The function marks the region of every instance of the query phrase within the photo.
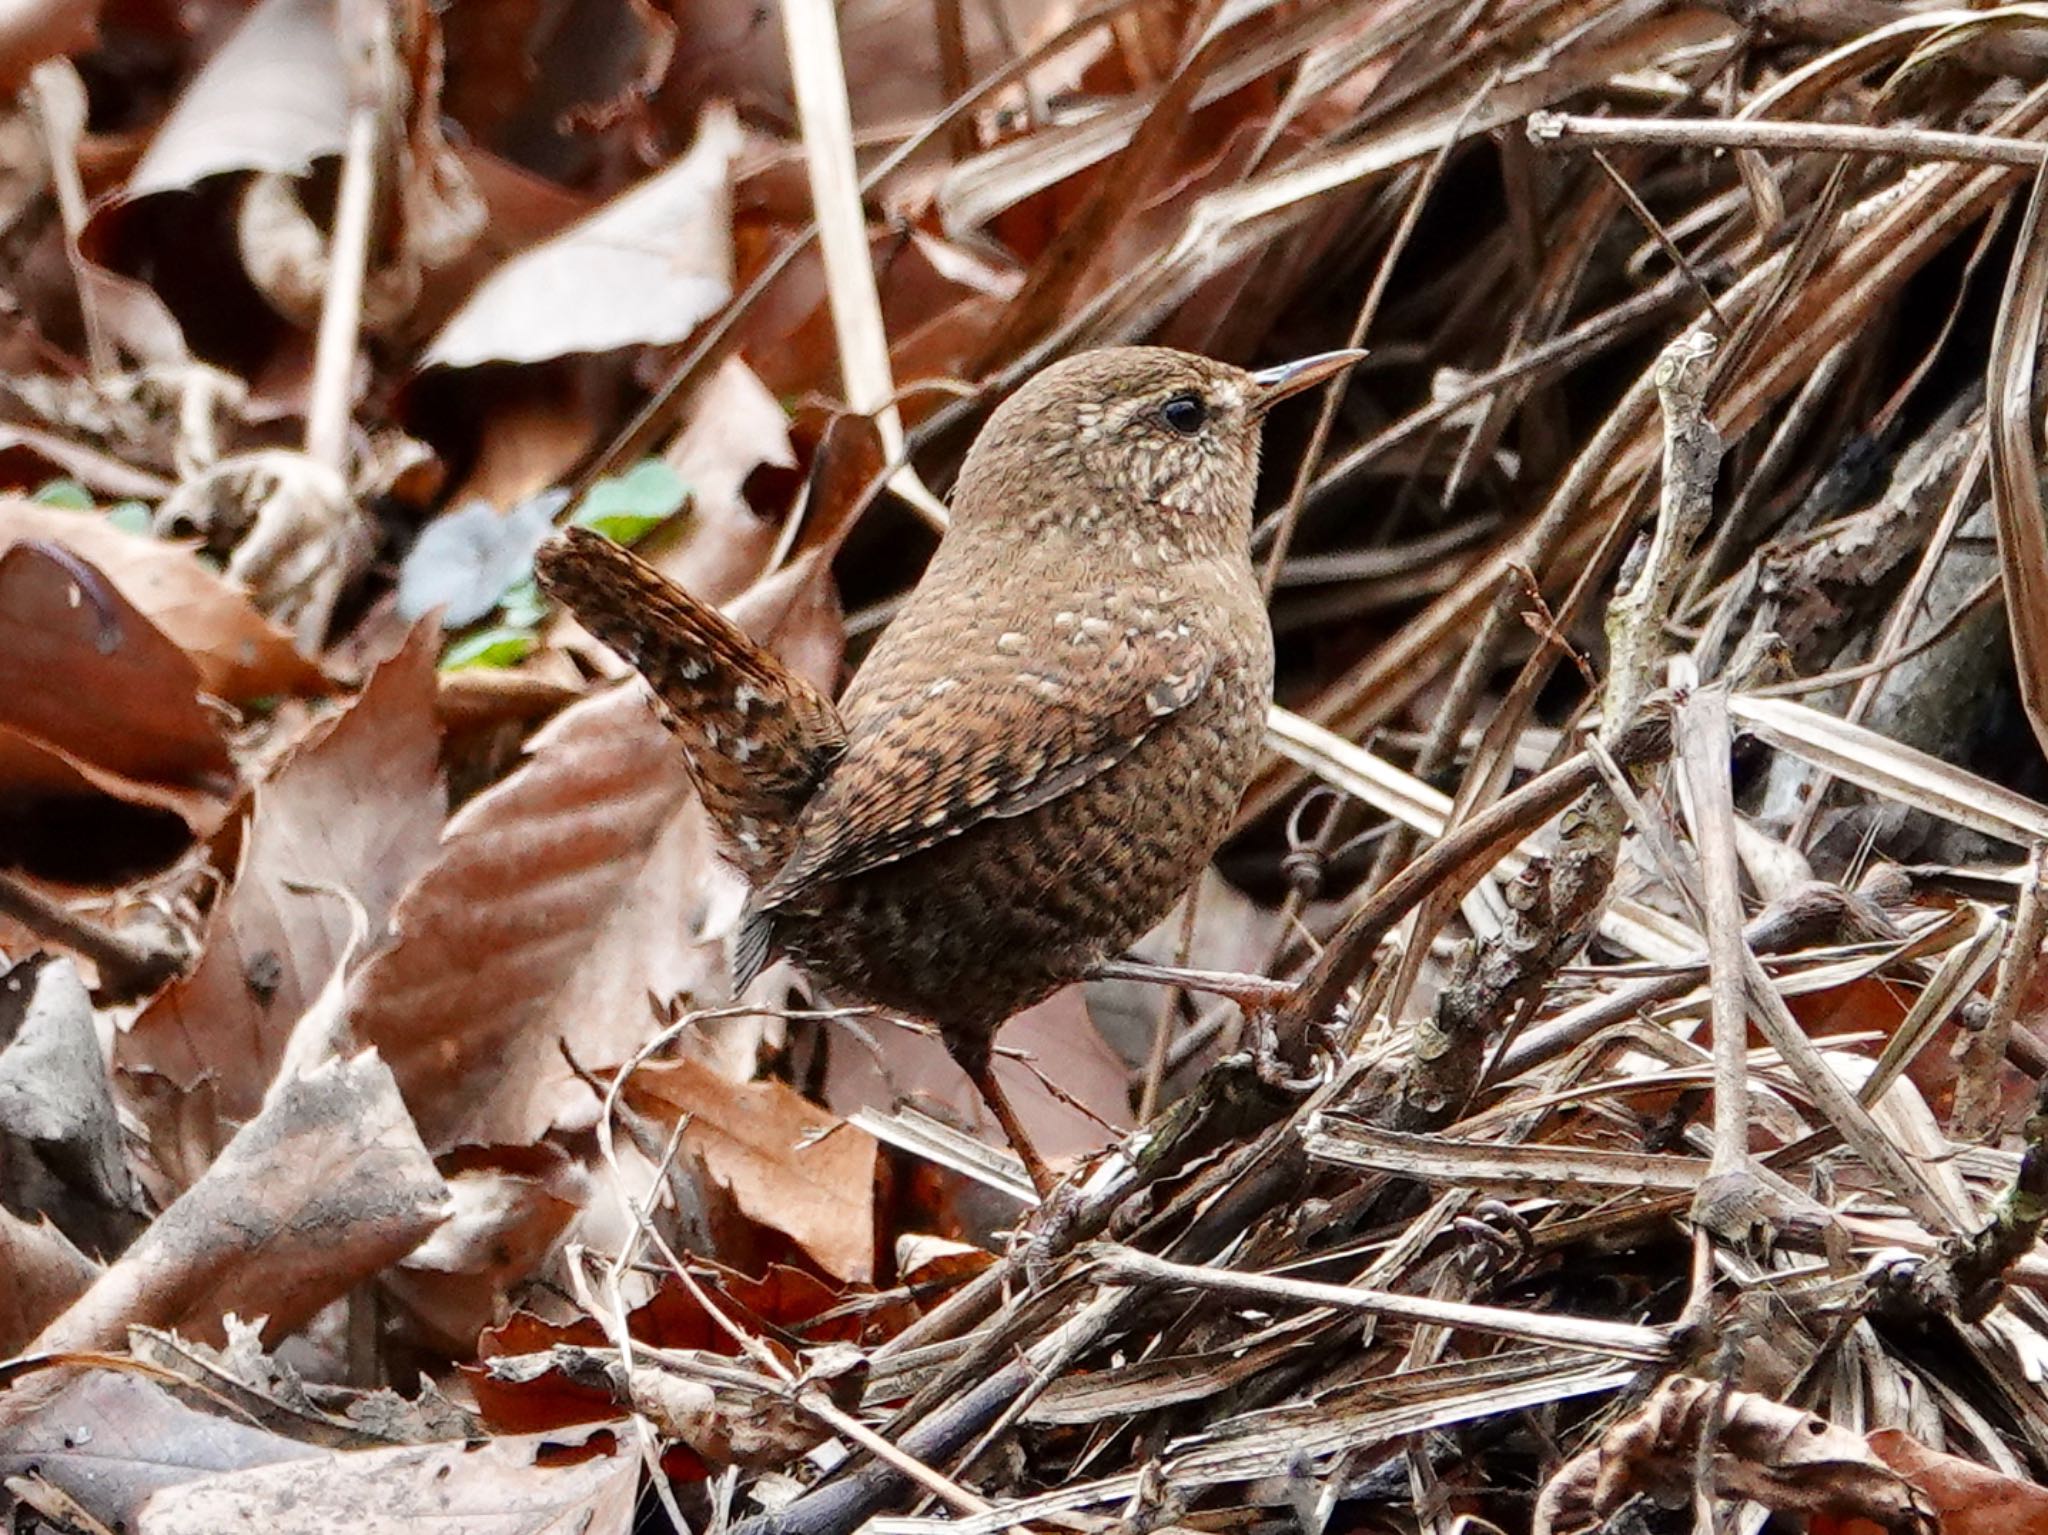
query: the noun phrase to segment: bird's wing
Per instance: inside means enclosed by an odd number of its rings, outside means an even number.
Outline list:
[[[1070,793],[1126,757],[1164,720],[1193,704],[1210,684],[1215,659],[1208,647],[1187,636],[1128,636],[1111,647],[1049,661],[1036,656],[947,678],[904,699],[900,706],[856,726],[846,754],[834,767],[802,816],[792,857],[751,903],[756,911],[768,912],[805,890],[849,878],[941,843],[991,819],[1020,816]]]

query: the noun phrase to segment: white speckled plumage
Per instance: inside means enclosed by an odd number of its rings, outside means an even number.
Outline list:
[[[1164,348],[1118,348],[1080,355],[1044,370],[995,411],[962,465],[951,527],[922,579],[833,710],[759,651],[734,661],[737,632],[624,554],[582,536],[543,553],[542,578],[655,681],[727,845],[754,883],[749,933],[791,952],[827,989],[934,1022],[1016,1139],[1016,1124],[987,1070],[991,1038],[1004,1020],[1140,936],[1169,910],[1225,836],[1256,762],[1272,681],[1272,638],[1248,551],[1262,412],[1272,400],[1349,362],[1322,359],[1272,379]],[[708,680],[685,670],[708,654]]]

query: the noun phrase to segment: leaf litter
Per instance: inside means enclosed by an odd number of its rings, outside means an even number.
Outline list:
[[[2042,11],[1341,3],[633,5],[567,26],[527,8],[208,3],[181,9],[31,7],[0,49],[15,95],[0,130],[0,1412],[0,1492],[16,1529],[695,1528],[816,1535],[1143,1528],[1580,1530],[1803,1522],[1812,1530],[2048,1530],[2048,1264],[2037,1243],[2048,1183],[2040,493]],[[735,1000],[725,943],[741,898],[643,693],[531,584],[538,539],[571,518],[641,550],[827,690],[842,684],[921,567],[971,428],[1032,368],[1086,346],[1153,339],[1256,365],[1360,341],[1373,356],[1339,392],[1271,423],[1258,533],[1282,663],[1262,777],[1201,892],[1121,966],[1014,1023],[999,1070],[1071,1192],[1038,1211],[937,1040],[768,972]]]

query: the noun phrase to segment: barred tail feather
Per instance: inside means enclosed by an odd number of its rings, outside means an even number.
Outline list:
[[[798,814],[844,746],[844,730],[831,702],[713,608],[692,597],[634,554],[591,530],[571,527],[542,546],[535,567],[542,589],[569,608],[587,629],[641,672],[661,702],[665,721],[683,745],[686,762],[727,856],[757,885],[770,877],[790,855]]]

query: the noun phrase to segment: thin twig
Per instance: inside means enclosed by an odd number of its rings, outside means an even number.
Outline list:
[[[1670,1336],[1661,1328],[1606,1322],[1551,1312],[1535,1313],[1375,1290],[1171,1262],[1126,1247],[1106,1246],[1092,1250],[1094,1276],[1113,1283],[1183,1286],[1253,1301],[1331,1308],[1599,1352],[1660,1362],[1671,1356]]]
[[[1468,102],[1465,113],[1431,159],[1403,211],[1354,318],[1344,346],[1350,350],[1362,347],[1391,283],[1392,277],[1455,150],[1462,145],[1468,122],[1497,84],[1501,73],[1497,66]],[[1263,591],[1270,602],[1294,534],[1351,376],[1348,372],[1332,378],[1322,389],[1317,418],[1308,444],[1298,462],[1289,494],[1275,524],[1261,579]]]
[[[2035,169],[2048,157],[2048,148],[2036,141],[1928,129],[1889,128],[1732,118],[1597,118],[1540,111],[1529,114],[1525,128],[1532,143],[1551,149],[1626,145],[1899,156],[1924,161],[1945,161]]]
[[[168,948],[138,941],[127,934],[102,927],[0,870],[0,915],[7,915],[41,937],[91,961],[99,975],[98,993],[102,1001],[128,1001],[151,994],[178,973],[187,956]]]
[[[2029,859],[1989,1009],[1982,1027],[1966,1039],[1957,1081],[1951,1135],[1964,1143],[1980,1140],[1994,1129],[1998,1115],[2006,1050],[2016,1016],[2038,972],[2044,938],[2048,936],[2048,847],[2036,845]]]
[[[1527,783],[1450,831],[1362,904],[1331,939],[1317,963],[1275,1017],[1283,1035],[1330,1015],[1368,962],[1379,942],[1414,905],[1435,889],[1452,884],[1467,890],[1508,850],[1598,781],[1598,769],[1583,751]],[[1658,760],[1670,750],[1668,713],[1650,709],[1629,733],[1608,743],[1610,754],[1626,768]]]

